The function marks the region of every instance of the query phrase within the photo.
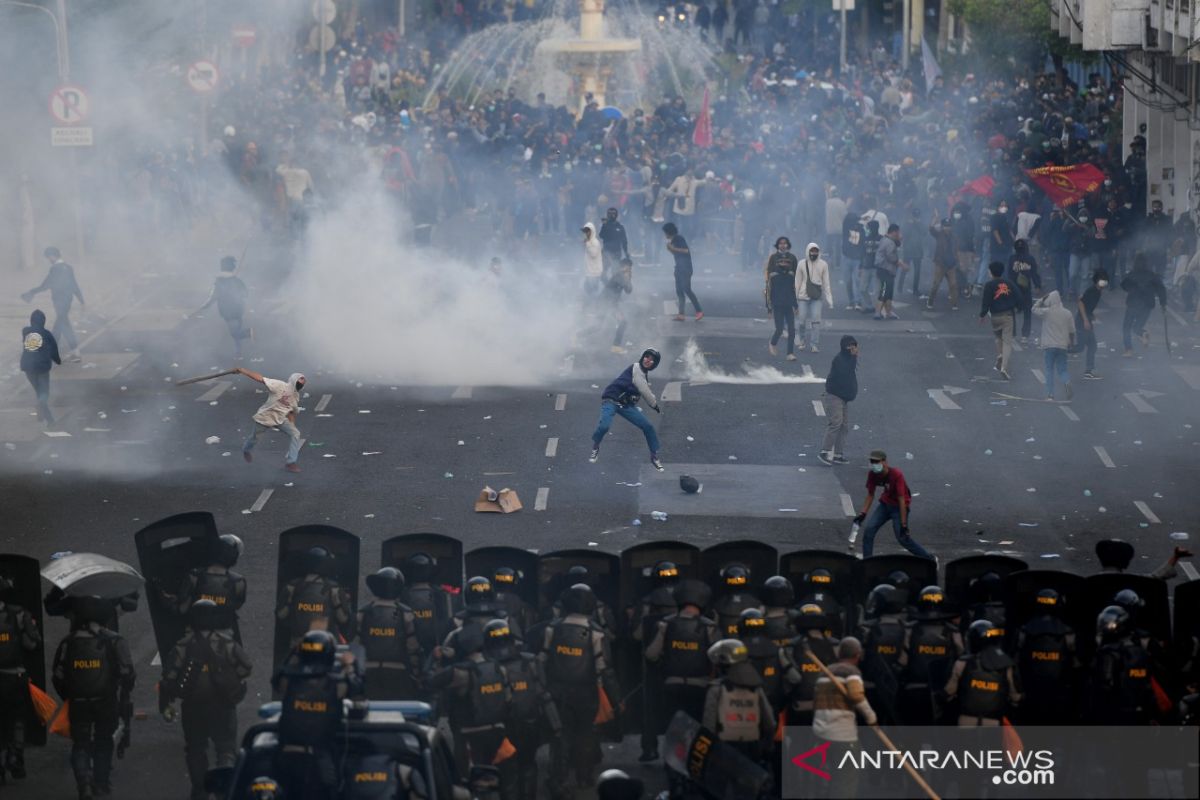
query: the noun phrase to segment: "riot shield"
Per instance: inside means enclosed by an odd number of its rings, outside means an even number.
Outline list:
[[[654,565],[662,561],[671,561],[678,567],[680,579],[700,577],[700,549],[693,545],[676,541],[657,541],[636,545],[623,551],[620,556],[620,605],[622,609],[632,608],[643,597],[651,591],[652,583],[650,572]]]
[[[1123,589],[1131,589],[1137,593],[1145,605],[1132,614],[1134,627],[1148,631],[1153,639],[1161,643],[1170,640],[1170,613],[1167,586],[1165,581],[1147,576],[1127,573],[1100,573],[1087,576],[1084,581],[1084,617],[1088,624],[1086,630],[1094,632],[1096,617],[1105,607],[1114,604],[1113,597]]]
[[[392,566],[404,571],[403,560],[412,553],[423,552],[436,559],[435,584],[440,586],[453,588],[453,594],[458,595],[463,588],[463,543],[452,537],[434,533],[423,532],[393,536],[382,543],[381,566]]]
[[[768,578],[777,574],[778,552],[773,546],[760,542],[749,540],[736,540],[713,545],[703,550],[700,557],[701,568],[699,578],[713,588],[715,597],[721,585],[719,573],[728,564],[741,563],[750,570],[749,592],[757,595],[757,588]]]
[[[707,729],[683,711],[676,711],[664,738],[664,762],[669,769],[686,777],[691,781],[690,788],[703,793],[706,798],[753,798],[762,796],[773,782],[770,773],[727,743],[722,742],[717,734]]]
[[[909,574],[909,605],[915,605],[917,596],[922,588],[938,583],[937,566],[935,561],[908,554],[891,554],[874,556],[858,561],[856,568],[855,591],[858,602],[863,603],[872,588],[886,581],[887,575],[898,570]]]
[[[537,575],[538,555],[522,548],[503,546],[490,546],[475,549],[465,554],[464,561],[466,577],[483,576],[493,581],[495,570],[501,567],[510,567],[518,572],[518,580],[514,588],[492,584],[497,591],[512,591],[532,607],[536,607],[538,603],[538,592]]]
[[[1052,570],[1019,570],[1004,576],[1004,590],[1007,624],[1010,632],[1018,632],[1022,626],[1038,614],[1037,593],[1043,589],[1052,589],[1058,592],[1062,609],[1061,615],[1064,622],[1077,631],[1086,632],[1094,628],[1094,615],[1091,625],[1087,625],[1084,616],[1084,578],[1077,574]]]
[[[578,565],[586,567],[589,574],[589,583],[597,597],[613,611],[617,610],[620,558],[616,555],[592,549],[574,549],[546,553],[539,556],[537,566],[537,581],[539,593],[539,609],[545,617],[550,617],[553,604],[564,589],[568,588],[565,573],[573,566]]]
[[[186,624],[185,609],[180,609],[178,595],[190,570],[204,568],[212,563],[217,551],[219,533],[213,516],[210,512],[199,511],[177,514],[150,524],[134,534],[141,572],[146,581],[146,595],[157,646],[165,668],[174,651],[175,644],[185,635]]]
[[[808,592],[806,576],[816,569],[825,569],[831,573],[832,586],[826,590],[845,608],[852,607],[855,598],[854,589],[854,580],[855,566],[859,560],[856,556],[843,552],[828,550],[800,550],[780,556],[779,574],[787,578],[792,583],[797,601],[801,600]]]
[[[1027,563],[1019,559],[1001,555],[982,554],[963,557],[947,563],[945,570],[945,583],[943,587],[947,597],[947,605],[955,611],[964,609],[970,601],[970,587],[972,582],[981,576],[990,573],[995,573],[1002,579],[1012,573],[1028,569]]]
[[[359,585],[360,541],[356,535],[332,526],[320,525],[305,525],[289,529],[281,533],[279,538],[276,595],[276,609],[288,583],[307,574],[306,552],[314,546],[324,547],[334,557],[330,579],[338,583],[349,597],[351,620],[356,615]],[[274,615],[274,672],[278,671],[289,651],[290,636],[287,623]]]
[[[40,566],[37,559],[17,554],[0,554],[0,576],[13,584],[11,603],[22,607],[32,616],[39,632],[44,638],[45,630],[40,589],[41,585]],[[46,690],[45,647],[44,639],[34,651],[24,653],[24,666],[30,681],[44,691]],[[26,745],[43,747],[46,743],[46,727],[34,711],[32,704],[28,703],[24,731]]]

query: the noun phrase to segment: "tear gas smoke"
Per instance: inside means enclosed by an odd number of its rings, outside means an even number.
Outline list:
[[[732,374],[718,367],[710,366],[701,349],[693,338],[688,340],[683,356],[686,374],[692,383],[710,383],[744,385],[799,384],[823,384],[825,379],[810,374],[794,375],[785,373],[774,367],[763,365],[743,367],[741,374]]]

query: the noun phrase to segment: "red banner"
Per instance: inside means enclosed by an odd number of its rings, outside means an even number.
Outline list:
[[[697,147],[706,148],[711,147],[713,143],[712,125],[709,107],[709,91],[706,86],[703,101],[702,108],[699,115],[696,120],[692,138],[693,142]]]
[[[951,207],[968,195],[973,195],[985,197],[990,197],[996,183],[992,177],[984,175],[966,183],[961,187],[950,195],[948,199],[948,205]]]
[[[1101,186],[1105,178],[1105,174],[1091,163],[1061,167],[1045,167],[1025,171],[1031,180],[1048,195],[1054,204],[1061,207],[1078,201]]]

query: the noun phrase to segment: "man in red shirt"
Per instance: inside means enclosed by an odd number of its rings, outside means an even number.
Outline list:
[[[876,488],[882,485],[883,491],[875,509],[863,532],[863,557],[868,559],[872,555],[875,536],[879,529],[890,520],[897,540],[907,550],[917,556],[934,560],[932,556],[917,542],[909,536],[908,522],[912,495],[901,471],[888,465],[886,453],[881,450],[874,450],[869,454],[870,468],[866,485],[867,493],[861,512],[853,519],[856,524],[863,524],[874,501]]]

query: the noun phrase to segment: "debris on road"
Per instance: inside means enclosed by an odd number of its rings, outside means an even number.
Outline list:
[[[507,487],[498,491],[485,485],[475,502],[474,507],[475,512],[511,513],[521,510],[523,506],[516,492]]]
[[[205,439],[205,444],[212,445],[219,444],[221,440],[219,436],[210,436]]]

